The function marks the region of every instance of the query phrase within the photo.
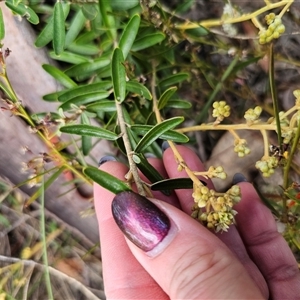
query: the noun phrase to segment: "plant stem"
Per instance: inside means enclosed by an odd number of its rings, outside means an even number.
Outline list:
[[[293,4],[294,0],[290,0],[288,1],[281,1],[274,3],[270,3],[263,7],[251,13],[244,14],[240,16],[233,18],[224,19],[208,20],[203,21],[198,23],[193,22],[188,22],[184,24],[177,25],[176,28],[178,29],[185,30],[190,29],[197,28],[201,26],[208,28],[216,26],[220,26],[224,24],[230,24],[242,22],[250,20],[270,10],[286,5],[288,5],[288,7],[292,4]],[[284,8],[284,10],[283,15],[286,10],[289,8]]]
[[[182,128],[175,130],[181,133],[197,131],[216,130],[227,130],[225,131],[234,130],[262,130],[260,129],[266,130],[270,130],[272,131],[276,129],[276,125],[274,124],[257,123],[250,125],[246,124],[220,124],[216,125],[210,124],[204,124],[193,126]]]
[[[41,202],[41,214],[40,219],[41,235],[42,239],[43,255],[43,262],[45,266],[45,279],[46,287],[48,295],[48,299],[54,299],[51,284],[51,282],[49,270],[49,266],[47,254],[47,243],[46,238],[45,219],[45,212],[44,185],[44,176],[42,177],[41,198],[40,196]]]
[[[277,90],[275,85],[275,81],[274,74],[275,73],[274,66],[274,50],[273,43],[270,44],[269,53],[269,73],[270,87],[273,104],[275,118],[276,122],[276,126],[278,139],[278,143],[281,151],[283,151],[282,146],[281,126],[280,123],[279,110],[278,103]]]
[[[127,155],[130,171],[134,179],[139,194],[145,196],[146,196],[146,193],[138,173],[138,169],[132,157],[134,153],[133,152],[130,141],[128,136],[127,129],[125,122],[124,117],[122,106],[122,104],[115,100],[117,112],[119,125],[120,127],[123,140]]]
[[[264,146],[264,156],[262,157],[267,158],[269,157],[269,144],[266,130],[260,130],[261,133],[263,138]]]

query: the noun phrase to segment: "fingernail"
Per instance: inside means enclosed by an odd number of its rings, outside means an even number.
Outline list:
[[[240,173],[236,173],[233,177],[232,183],[233,185],[237,184],[241,182],[248,182],[248,181],[244,175]]]
[[[159,208],[146,198],[140,195],[130,191],[125,191],[116,195],[112,203],[112,213],[116,223],[128,239],[141,249],[146,252],[150,251],[156,247],[167,236],[171,226],[170,221],[166,214],[159,209]]]
[[[105,155],[107,156],[103,156],[99,161],[98,166],[100,166],[106,162],[109,161],[117,161],[117,160],[114,156],[110,155]]]
[[[164,141],[161,146],[163,152],[170,147],[169,143],[167,142],[169,141]]]
[[[146,158],[156,158],[156,156],[152,153],[146,153],[144,154]]]

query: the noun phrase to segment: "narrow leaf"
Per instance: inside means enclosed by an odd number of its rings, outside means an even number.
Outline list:
[[[177,73],[177,74],[170,76],[167,78],[161,81],[160,84],[161,87],[166,87],[177,84],[189,78],[189,74],[187,73]]]
[[[138,0],[122,1],[116,0],[112,0],[111,2],[111,6],[113,10],[126,11],[130,9],[139,5],[140,1]]]
[[[89,104],[89,103],[105,99],[111,94],[107,92],[94,92],[96,93],[91,93],[84,95],[83,95],[76,97],[64,102],[60,106],[61,109],[66,110],[70,109],[72,105],[72,104],[77,106]]]
[[[119,102],[120,102],[124,101],[126,93],[126,73],[125,69],[124,62],[123,54],[120,48],[116,48],[113,53],[112,62],[112,77],[114,92],[115,100]]]
[[[0,41],[2,41],[4,39],[5,35],[5,29],[3,15],[1,7],[0,9]]]
[[[178,125],[183,122],[184,118],[182,117],[175,117],[164,121],[156,125],[150,130],[148,132],[139,142],[135,149],[133,151],[137,153],[142,152],[148,147],[158,138],[164,133],[169,130],[172,129]]]
[[[110,39],[114,41],[116,39],[117,31],[116,33],[116,28],[115,19],[110,6],[110,1],[98,1],[99,5],[99,8],[105,28],[104,28],[107,34],[110,38]]]
[[[126,183],[108,173],[91,166],[89,167],[84,168],[83,173],[88,177],[101,186],[115,194],[117,194],[124,191],[130,191],[131,189]],[[105,199],[102,200],[105,201]]]
[[[154,190],[162,190],[169,189],[167,190],[182,189],[192,189],[193,187],[193,181],[189,178],[174,178],[172,179],[167,179],[157,182],[156,182],[151,185],[151,189]],[[207,183],[201,180],[200,180],[206,187]]]
[[[62,90],[62,91],[51,93],[44,95],[43,98],[45,101],[53,102],[58,101],[60,94],[61,96],[64,92],[65,94],[65,90]]]
[[[79,9],[74,16],[72,20],[69,28],[66,34],[65,39],[65,48],[75,40],[82,29],[86,21],[86,19],[82,11],[82,9]]]
[[[81,124],[78,124],[74,125],[69,125],[61,127],[59,131],[70,134],[84,135],[88,136],[92,136],[108,140],[112,140],[113,141],[117,139],[118,135],[108,130],[94,126]]]
[[[68,76],[72,76],[73,77],[85,74],[89,74],[98,70],[110,64],[110,59],[106,58],[100,58],[95,60],[91,62],[84,62],[74,66],[70,68],[65,72]]]
[[[58,1],[57,1],[54,6],[54,10],[53,15],[54,19],[53,28],[53,45],[54,51],[56,55],[60,55],[63,52],[65,43],[65,22],[63,9],[62,2]]]
[[[24,17],[31,23],[35,25],[37,25],[39,22],[39,18],[35,12],[28,6],[21,2],[20,2],[16,5],[14,5],[14,3],[10,1],[5,1],[5,4],[14,12]]]
[[[53,66],[51,65],[45,64],[41,66],[43,67],[43,69],[53,77],[64,86],[68,88],[71,88],[77,86],[77,84],[68,76],[65,73]]]
[[[115,112],[116,110],[116,105],[114,101],[106,100],[103,101],[91,104],[87,106],[86,105],[86,110],[90,112],[97,112],[95,113],[104,112]]]
[[[100,81],[102,82],[97,82],[95,83],[78,86],[77,86],[66,91],[61,95],[58,97],[59,101],[64,102],[76,97],[87,94],[97,92],[107,92],[104,90],[111,88],[112,86],[112,82],[110,81]]]
[[[92,140],[91,136],[83,135],[82,138],[82,152],[84,156],[88,155],[92,147]],[[82,115],[81,113],[81,123],[85,125],[90,125],[90,121],[86,114],[87,113],[83,113]]]
[[[169,100],[177,90],[177,87],[171,87],[168,89],[163,93],[158,101],[158,109],[160,110],[164,108]]]
[[[52,41],[53,38],[54,22],[53,14],[49,19],[48,23],[45,26],[36,39],[35,44],[36,47],[43,47],[47,45],[48,43]],[[70,4],[68,3],[63,3],[64,19],[64,21],[67,17],[69,13],[70,9]]]
[[[155,33],[147,35],[146,35],[135,41],[131,49],[133,51],[139,51],[147,48],[157,44],[161,42],[165,39],[165,35],[162,33]]]
[[[94,20],[99,12],[98,6],[95,2],[95,4],[92,4],[91,2],[87,2],[82,5],[82,11],[85,18],[91,21],[92,20]]]
[[[98,55],[100,51],[99,47],[95,45],[91,44],[79,44],[77,41],[70,44],[67,49],[71,51],[80,55],[84,55],[89,56]]]
[[[59,55],[56,55],[53,50],[49,52],[50,57],[56,60],[65,62],[76,65],[81,63],[88,62],[89,60],[88,58],[81,55],[66,51],[65,51]]]
[[[142,153],[138,153],[133,155],[133,159],[135,162],[138,168],[146,177],[151,183],[164,180],[163,176],[158,172],[158,170],[151,165]],[[170,192],[168,190],[164,190],[163,193],[167,195],[170,195]]]
[[[173,100],[169,100],[166,106],[168,107],[182,109],[188,109],[192,107],[191,103],[186,100],[174,99],[176,100],[171,99]]]
[[[140,16],[136,14],[137,15],[133,15],[132,17],[124,29],[124,30],[120,39],[119,46],[123,53],[123,56],[125,60],[132,46],[137,34],[139,28],[140,22]]]
[[[187,143],[189,140],[189,138],[185,135],[174,130],[169,130],[158,137],[161,139],[166,140],[170,140],[177,143]],[[136,125],[131,125],[130,128],[132,130],[139,135],[141,135],[143,136],[149,132],[153,126],[149,125],[139,125],[134,124]]]
[[[140,83],[136,81],[127,81],[126,84],[126,90],[133,93],[137,94],[149,100],[152,100],[152,96],[150,92],[145,86]]]

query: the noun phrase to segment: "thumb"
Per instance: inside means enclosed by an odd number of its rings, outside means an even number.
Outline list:
[[[262,295],[242,265],[219,239],[196,221],[178,209],[167,203],[153,199],[149,200],[133,192],[127,191],[116,195],[112,203],[112,213],[117,224],[126,236],[129,247],[136,258],[140,263],[168,295],[172,299],[263,299]]]

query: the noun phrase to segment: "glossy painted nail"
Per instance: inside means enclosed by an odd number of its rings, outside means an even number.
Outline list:
[[[116,195],[112,203],[112,214],[118,226],[128,239],[145,252],[150,251],[156,247],[167,236],[171,226],[169,218],[159,208],[146,198],[140,195],[130,191],[125,191]]]
[[[98,166],[100,166],[106,162],[109,161],[117,161],[117,160],[114,156],[110,155],[105,155],[107,156],[103,156],[99,161]]]
[[[237,184],[241,182],[248,182],[248,181],[244,175],[240,173],[236,173],[233,177],[232,183],[233,185]]]
[[[161,146],[163,152],[170,147],[169,143],[167,142],[169,141],[164,141]]]

